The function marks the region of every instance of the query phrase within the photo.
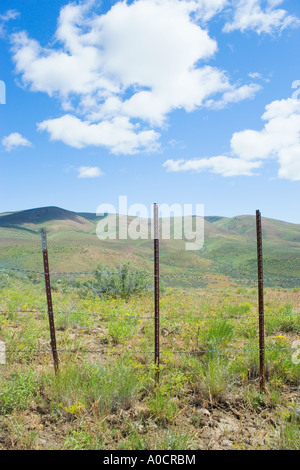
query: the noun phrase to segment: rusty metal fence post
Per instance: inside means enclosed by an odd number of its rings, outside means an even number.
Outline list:
[[[263,265],[262,242],[262,233],[261,218],[261,214],[258,209],[256,212],[256,222],[257,244],[257,253],[258,275],[258,296],[259,318],[259,364],[260,386],[260,390],[262,394],[265,390],[265,339],[264,316],[264,293],[263,288],[264,284],[263,273]]]
[[[59,364],[57,348],[56,341],[56,337],[54,321],[53,308],[52,299],[50,278],[49,265],[48,255],[47,242],[46,229],[43,228],[41,231],[42,241],[43,256],[44,266],[45,284],[47,301],[49,322],[50,332],[50,337],[52,353],[54,364],[55,374],[57,374],[59,369]]]
[[[154,320],[155,338],[155,356],[156,376],[156,383],[159,379],[160,352],[159,335],[159,235],[158,212],[158,206],[155,202],[154,207],[154,302],[155,316]]]

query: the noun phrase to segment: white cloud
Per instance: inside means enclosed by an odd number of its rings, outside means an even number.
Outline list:
[[[78,173],[78,178],[94,178],[98,177],[103,176],[103,173],[99,167],[93,167],[83,166],[77,169]]]
[[[140,131],[125,117],[114,118],[112,121],[102,121],[99,123],[91,123],[87,121],[83,121],[74,116],[68,114],[56,119],[45,120],[37,126],[39,131],[47,130],[50,135],[50,139],[54,141],[61,141],[70,146],[79,149],[88,146],[104,146],[110,149],[113,154],[133,154],[141,150],[157,150],[158,146],[157,142],[159,134],[152,130]]]
[[[201,159],[181,160],[176,161],[171,159],[166,161],[163,165],[168,172],[185,172],[189,171],[197,173],[207,171],[226,177],[238,176],[245,175],[249,176],[253,175],[253,170],[258,168],[261,166],[261,162],[245,161],[239,158],[233,158],[225,156],[218,156],[214,157]]]
[[[262,88],[259,84],[252,84],[248,85],[244,85],[240,87],[234,87],[230,90],[225,92],[220,100],[208,100],[204,105],[209,108],[219,110],[217,109],[222,109],[226,107],[232,103],[236,103],[242,101],[246,99],[254,99],[256,95]]]
[[[16,19],[20,14],[17,10],[13,9],[11,10],[9,10],[2,14],[0,14],[0,23],[2,24],[8,22],[8,21]]]
[[[261,79],[263,78],[261,74],[257,72],[252,72],[248,74],[250,78],[255,79]]]
[[[95,14],[91,8],[95,2],[71,3],[62,8],[59,17],[55,45],[47,48],[42,47],[36,40],[29,38],[25,31],[11,35],[13,56],[17,72],[21,75],[23,83],[33,91],[40,91],[59,98],[63,109],[68,115],[41,123],[38,128],[49,131],[51,138],[79,148],[89,145],[104,145],[114,153],[130,153],[157,148],[158,134],[152,128],[166,125],[168,114],[177,109],[183,109],[189,112],[206,105],[218,109],[240,100],[252,98],[260,87],[254,84],[237,86],[231,83],[227,73],[205,63],[217,53],[217,43],[200,24],[207,21],[230,3],[226,0],[137,0],[129,4],[125,1],[116,2],[106,14]],[[71,114],[79,134],[72,137],[69,128]],[[133,123],[138,119],[143,125],[143,131]],[[63,130],[58,129],[58,123],[63,124]],[[109,129],[108,136],[104,136],[104,130]],[[210,101],[218,94],[218,100]],[[112,133],[117,141],[110,138]]]
[[[275,101],[266,106],[265,112],[261,118],[266,122],[264,128],[260,131],[248,129],[233,134],[231,141],[231,149],[230,156],[219,156],[215,157],[189,160],[169,160],[165,162],[163,166],[169,171],[177,172],[180,171],[209,171],[220,174],[224,176],[252,175],[254,169],[260,168],[268,160],[275,160],[279,163],[278,177],[294,181],[300,181],[300,101],[290,98],[279,101]]]
[[[64,44],[62,49],[43,49],[36,41],[29,39],[24,32],[13,35],[13,49],[17,72],[21,73],[23,82],[34,91],[44,91],[51,96],[58,94],[64,102],[72,98],[72,93],[79,97],[81,111],[95,119],[99,119],[109,111],[121,113],[126,116],[158,121],[164,120],[166,114],[174,108],[179,107],[191,109],[200,104],[205,96],[220,90],[219,85],[231,88],[228,82],[217,69],[207,68],[203,71],[194,67],[197,61],[211,57],[217,51],[217,44],[207,33],[191,20],[190,14],[196,7],[192,2],[169,0],[159,2],[155,0],[141,0],[128,5],[124,2],[117,3],[105,14],[89,19],[84,5],[69,4],[61,10],[56,36]],[[209,71],[216,88],[208,87],[207,75]],[[131,86],[133,90],[129,99],[122,98]],[[111,109],[111,104],[118,101],[122,104],[115,109]]]
[[[252,72],[248,74],[249,77],[254,80],[260,80],[264,82],[268,83],[270,82],[270,78],[265,78],[261,73],[257,72]]]
[[[226,23],[223,29],[226,32],[230,32],[235,30],[239,30],[243,32],[250,30],[254,31],[259,34],[263,33],[272,34],[276,29],[280,31],[288,27],[297,26],[300,24],[299,19],[292,15],[288,15],[286,10],[275,8],[283,2],[280,0],[268,0],[267,5],[263,8],[261,0],[232,0],[232,6],[233,20]]]
[[[205,22],[208,21],[214,16],[219,13],[230,3],[229,0],[196,0],[197,6],[198,4],[197,13],[198,17]]]
[[[300,124],[300,101],[289,98],[288,100],[275,101],[268,105],[265,112],[261,118],[267,122],[261,131],[247,130],[235,133],[231,140],[231,147],[234,154],[239,156],[245,160],[266,159],[274,158],[278,157],[280,151],[290,149],[299,144]]]
[[[2,14],[0,14],[0,37],[4,36],[6,31],[6,24],[8,21],[16,19],[19,15],[19,13],[17,10],[11,9],[13,10],[9,10]]]
[[[16,132],[10,134],[2,139],[2,144],[5,148],[6,151],[10,151],[23,146],[28,147],[32,146],[32,143],[20,134]]]
[[[300,181],[300,143],[291,147],[281,149],[278,154],[278,159],[280,166],[278,174],[279,178],[287,179],[293,181]]]

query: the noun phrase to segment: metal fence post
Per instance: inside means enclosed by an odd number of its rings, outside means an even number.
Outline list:
[[[52,353],[54,364],[55,373],[57,374],[59,369],[59,364],[57,348],[56,343],[56,335],[55,330],[53,310],[51,288],[50,277],[48,255],[47,242],[46,229],[43,228],[41,231],[42,241],[43,256],[44,266],[45,284],[47,301],[50,332],[50,336]]]
[[[159,378],[160,351],[159,338],[159,235],[158,212],[158,206],[155,202],[154,207],[154,298],[155,316],[154,320],[155,326],[154,324],[155,330],[155,364],[157,368],[156,373],[156,382],[158,382]]]
[[[260,390],[262,394],[265,390],[265,342],[264,319],[264,296],[263,287],[264,283],[263,274],[263,265],[262,242],[261,212],[258,209],[256,212],[256,222],[257,244],[257,253],[258,275],[258,289],[259,323],[259,363],[260,385]]]

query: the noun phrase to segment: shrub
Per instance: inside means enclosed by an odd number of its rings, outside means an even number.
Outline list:
[[[9,284],[9,274],[7,272],[3,271],[4,272],[0,272],[0,289],[2,289],[8,286]]]
[[[129,263],[125,263],[117,267],[111,268],[100,264],[95,273],[95,280],[92,284],[93,292],[98,296],[109,296],[115,298],[119,297],[127,299],[132,295],[139,294],[150,289],[149,280],[143,272],[132,268]]]

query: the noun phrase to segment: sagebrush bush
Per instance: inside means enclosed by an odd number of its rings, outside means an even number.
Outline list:
[[[94,294],[100,297],[105,296],[116,298],[119,297],[126,299],[132,295],[139,294],[150,289],[149,279],[143,272],[132,268],[129,263],[125,263],[113,268],[103,265],[99,265],[95,273],[95,279],[91,286]]]
[[[0,272],[0,289],[2,289],[8,286],[9,284],[10,279],[9,274],[4,271],[5,272]]]

